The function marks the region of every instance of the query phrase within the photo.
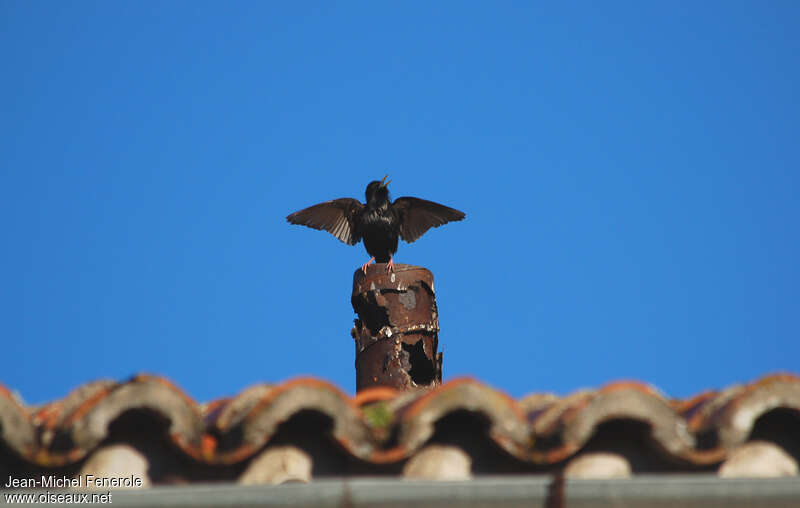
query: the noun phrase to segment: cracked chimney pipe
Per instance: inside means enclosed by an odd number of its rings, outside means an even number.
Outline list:
[[[351,332],[356,348],[356,391],[375,386],[388,386],[402,390],[440,385],[442,376],[442,353],[437,353],[439,325],[432,273],[425,268],[395,263],[393,272],[388,272],[384,262],[368,266],[366,276],[360,268],[354,273],[351,303],[358,316]]]

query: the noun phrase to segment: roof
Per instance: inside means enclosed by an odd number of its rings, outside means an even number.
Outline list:
[[[143,374],[123,382],[100,381],[84,384],[64,398],[41,406],[25,406],[6,388],[0,386],[0,474],[3,478],[46,474],[72,476],[94,471],[97,475],[138,471],[147,485],[218,482],[275,483],[334,477],[394,476],[461,479],[489,475],[563,473],[570,477],[622,477],[658,473],[712,473],[724,476],[771,476],[796,475],[800,451],[800,377],[781,373],[717,391],[707,391],[688,399],[669,399],[649,385],[637,382],[615,382],[594,390],[582,390],[564,397],[538,392],[516,400],[474,379],[461,378],[431,389],[401,393],[389,388],[370,388],[352,398],[324,380],[301,378],[274,385],[255,385],[232,397],[200,404],[167,379]]]

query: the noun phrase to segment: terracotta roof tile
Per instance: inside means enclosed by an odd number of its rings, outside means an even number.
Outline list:
[[[631,444],[613,432],[604,434],[604,429],[628,422],[644,434],[635,454],[653,458],[656,468],[674,471],[715,468],[756,433],[760,439],[782,444],[791,460],[800,459],[800,377],[784,373],[681,400],[671,400],[649,385],[634,381],[615,382],[594,390],[584,390],[562,397],[545,393],[529,395],[517,400],[478,381],[464,377],[425,391],[400,392],[387,388],[372,388],[352,398],[327,382],[306,377],[274,385],[255,385],[232,397],[199,404],[167,379],[143,374],[124,382],[100,381],[84,384],[62,399],[37,407],[28,407],[16,400],[8,389],[0,386],[0,438],[7,455],[32,470],[76,469],[104,443],[124,441],[129,437],[115,436],[111,426],[126,414],[163,423],[163,436],[143,435],[140,440],[164,439],[174,467],[194,468],[202,476],[235,479],[260,452],[278,445],[299,447],[298,455],[333,454],[337,458],[315,463],[315,474],[325,473],[323,462],[330,465],[331,474],[352,471],[398,474],[408,459],[453,431],[440,425],[449,418],[456,418],[470,441],[487,443],[471,458],[475,466],[487,457],[508,462],[503,470],[542,471],[561,469],[573,458],[587,452],[599,457],[629,457],[634,475],[640,461],[623,448]],[[766,415],[776,414],[782,423],[766,426],[758,422]]]

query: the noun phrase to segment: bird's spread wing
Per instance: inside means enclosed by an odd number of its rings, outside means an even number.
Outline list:
[[[342,198],[321,203],[290,214],[286,219],[289,223],[307,226],[315,229],[328,231],[341,241],[354,246],[361,238],[356,223],[356,217],[364,206],[358,200],[350,198]]]
[[[400,235],[406,242],[411,243],[416,240],[432,227],[437,227],[452,221],[462,220],[465,216],[463,212],[434,202],[412,197],[401,197],[394,200],[393,207],[400,215]]]

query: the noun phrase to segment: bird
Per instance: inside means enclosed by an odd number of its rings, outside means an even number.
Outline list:
[[[391,202],[388,185],[391,181],[386,174],[381,181],[370,181],[365,190],[366,205],[353,198],[341,198],[328,201],[294,212],[285,218],[289,223],[327,231],[341,241],[349,245],[355,245],[362,239],[366,250],[371,257],[361,268],[365,275],[370,262],[387,263],[387,272],[394,270],[394,256],[398,248],[398,237],[411,244],[432,227],[438,227],[449,222],[463,220],[466,215],[461,211],[430,201],[413,197],[400,197]]]

